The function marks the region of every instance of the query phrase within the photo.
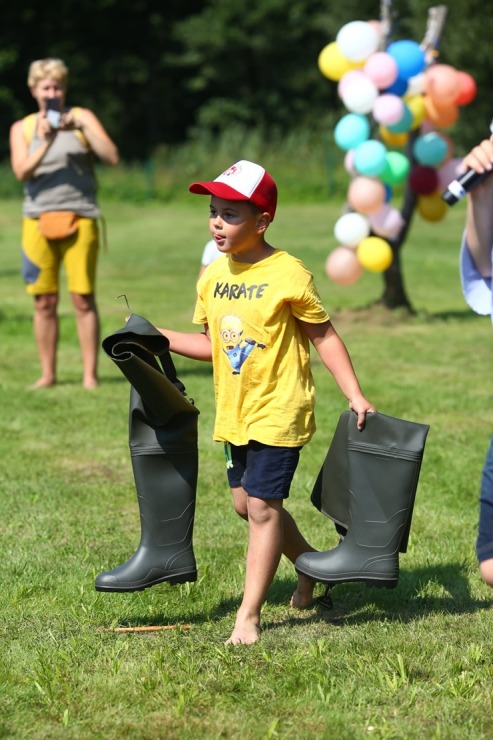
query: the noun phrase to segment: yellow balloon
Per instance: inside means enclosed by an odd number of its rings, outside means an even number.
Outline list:
[[[392,263],[393,259],[393,253],[390,244],[385,240],[380,237],[369,236],[362,240],[357,247],[357,256],[361,265],[368,270],[374,272],[382,272],[388,269]]]
[[[330,80],[336,81],[340,81],[343,76],[349,71],[356,68],[356,65],[346,58],[342,53],[336,42],[331,42],[323,48],[318,57],[318,66],[321,73]]]
[[[419,197],[417,203],[418,211],[424,220],[432,222],[440,221],[446,215],[447,209],[447,205],[441,197],[440,191],[438,191],[429,195],[423,195]]]
[[[410,111],[413,117],[413,122],[411,128],[411,130],[419,128],[426,116],[426,110],[424,96],[422,95],[412,95],[414,96],[405,97],[404,100]]]
[[[391,148],[404,148],[407,144],[409,136],[407,132],[401,133],[394,133],[388,130],[388,128],[382,125],[378,127],[381,140]]]

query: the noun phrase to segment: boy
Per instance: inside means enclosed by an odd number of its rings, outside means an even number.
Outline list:
[[[310,368],[309,341],[313,344],[358,417],[358,428],[363,429],[367,412],[376,410],[362,393],[346,348],[333,327],[314,286],[312,276],[299,260],[267,243],[265,233],[275,214],[277,202],[277,189],[274,180],[260,165],[242,159],[211,182],[193,183],[189,189],[192,193],[210,195],[210,232],[223,256],[214,261],[199,280],[197,287],[198,296],[193,321],[204,326],[204,332],[192,334],[160,329],[169,338],[171,351],[190,358],[213,362],[216,408],[214,439],[225,443],[228,479],[236,512],[249,523],[249,535],[244,594],[228,644],[255,643],[260,637],[260,617],[261,607],[283,553],[294,563],[298,555],[313,550],[301,534],[294,520],[283,507],[283,499],[287,498],[301,449],[315,432],[314,411],[315,392]],[[311,604],[314,583],[301,574],[290,605],[301,609]]]

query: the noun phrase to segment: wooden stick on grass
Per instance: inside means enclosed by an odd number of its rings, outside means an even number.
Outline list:
[[[191,625],[156,625],[154,626],[144,626],[126,627],[104,628],[99,629],[98,631],[107,632],[125,633],[144,632],[151,632],[158,631],[179,629],[184,630],[189,630]]]

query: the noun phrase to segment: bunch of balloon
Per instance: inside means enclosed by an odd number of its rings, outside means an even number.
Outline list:
[[[334,41],[323,48],[318,59],[319,70],[328,79],[338,83],[338,95],[348,112],[337,122],[334,131],[335,144],[345,153],[344,166],[351,179],[347,195],[350,213],[345,213],[335,224],[334,233],[339,244],[329,255],[326,262],[326,273],[336,284],[349,285],[357,281],[365,270],[382,273],[392,265],[393,253],[389,240],[396,239],[404,226],[404,219],[399,209],[391,204],[394,187],[406,183],[416,195],[418,212],[426,221],[438,221],[446,215],[446,205],[439,195],[460,172],[460,160],[454,158],[452,140],[442,131],[457,122],[460,107],[469,104],[476,95],[476,84],[471,75],[447,65],[434,62],[429,66],[423,47],[411,40],[398,40],[386,45],[381,24],[377,21],[357,21],[342,26]],[[412,152],[407,151],[412,140]]]

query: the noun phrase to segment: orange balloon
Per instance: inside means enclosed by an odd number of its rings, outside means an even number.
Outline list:
[[[365,214],[373,213],[381,208],[385,201],[386,195],[386,190],[384,185],[381,181],[374,178],[363,176],[357,176],[351,183],[348,190],[348,202],[353,210]]]
[[[459,114],[458,105],[452,104],[445,106],[438,106],[434,100],[427,95],[426,94],[425,99],[426,119],[431,123],[438,128],[446,128],[453,125],[458,120]]]
[[[424,92],[439,106],[445,106],[454,103],[459,91],[459,80],[456,69],[450,65],[442,64],[433,64],[424,72]]]
[[[339,246],[330,253],[325,264],[326,275],[335,283],[341,285],[350,285],[356,282],[360,278],[363,273],[364,269],[357,257],[355,250],[345,246]]]

